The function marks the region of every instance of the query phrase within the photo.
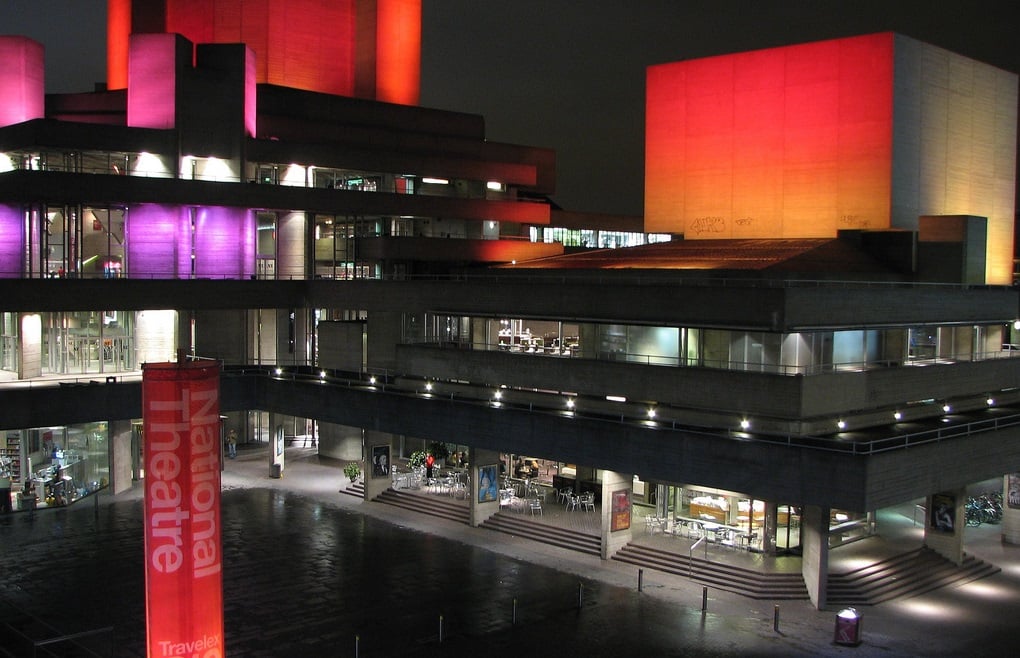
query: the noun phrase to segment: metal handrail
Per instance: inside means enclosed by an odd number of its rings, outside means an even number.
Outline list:
[[[690,547],[689,552],[689,576],[693,576],[693,553],[696,548],[700,545],[704,543],[705,545],[705,558],[707,561],[707,550],[708,546],[707,541],[707,536],[704,535],[699,539]]]

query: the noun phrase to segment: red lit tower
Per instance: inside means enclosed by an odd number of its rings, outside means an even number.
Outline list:
[[[193,43],[244,43],[256,53],[256,81],[324,93],[410,105],[418,104],[420,84],[421,0],[295,0],[255,2],[240,0],[109,0],[107,71],[109,89],[127,88],[128,40],[132,33],[179,33]]]

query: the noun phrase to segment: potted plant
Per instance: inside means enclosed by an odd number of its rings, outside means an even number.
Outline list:
[[[360,477],[361,473],[360,465],[356,462],[350,462],[344,466],[343,471],[345,475],[349,478],[352,484]]]
[[[437,464],[441,466],[449,456],[449,450],[446,443],[437,441],[430,443],[428,452],[435,458]]]
[[[412,452],[408,459],[408,467],[411,469],[417,469],[424,465],[427,455],[425,451],[421,450],[417,450]]]

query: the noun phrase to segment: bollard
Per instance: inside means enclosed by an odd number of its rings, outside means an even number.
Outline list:
[[[359,654],[360,635],[356,635],[355,638],[355,658],[358,658]]]
[[[584,588],[583,583],[579,583],[578,592],[578,609],[581,609],[583,600],[583,592]]]
[[[443,639],[443,615],[439,615],[439,643],[442,643]]]
[[[708,586],[704,586],[702,594],[702,609],[701,607],[702,612],[708,611],[707,610],[708,590]]]
[[[779,632],[780,607],[777,603],[774,607],[774,631]]]
[[[643,569],[639,569],[638,572],[638,591],[641,592],[643,588]]]
[[[94,518],[98,521],[99,515],[99,492],[97,491],[93,493],[94,499]]]
[[[513,598],[512,613],[512,625],[516,625],[517,617],[517,597]]]

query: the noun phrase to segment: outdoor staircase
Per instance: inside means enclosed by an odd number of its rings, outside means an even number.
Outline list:
[[[457,523],[470,524],[470,509],[463,503],[458,503],[448,497],[437,495],[424,495],[407,493],[390,488],[372,499],[374,501],[433,516],[448,519]],[[362,489],[362,498],[364,493]]]
[[[364,482],[359,479],[358,481],[352,484],[349,483],[346,487],[340,489],[339,492],[344,494],[363,499],[365,498],[365,489]]]
[[[601,540],[600,535],[568,528],[564,528],[539,521],[525,515],[499,512],[484,521],[480,527],[583,553],[597,556],[601,556]]]
[[[746,568],[662,550],[640,544],[628,543],[613,556],[614,560],[689,578],[718,589],[742,595],[753,599],[806,600],[809,596],[801,573],[767,573]]]
[[[846,573],[831,573],[828,580],[827,601],[828,606],[861,605],[872,605],[898,598],[912,597],[946,586],[974,581],[1001,571],[998,567],[965,553],[963,563],[959,566],[928,548],[923,547]]]

